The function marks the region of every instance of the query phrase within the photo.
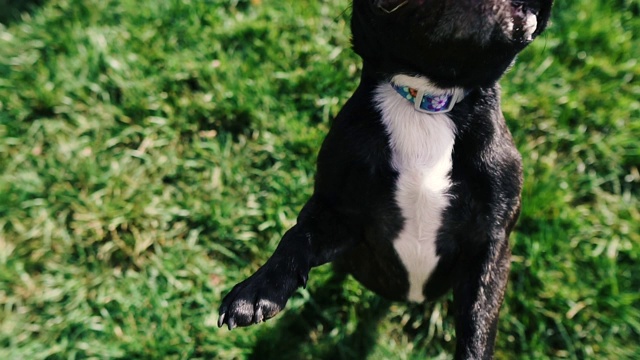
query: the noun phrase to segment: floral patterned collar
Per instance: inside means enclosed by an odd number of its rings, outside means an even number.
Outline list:
[[[409,86],[397,84],[393,82],[392,83],[393,88],[403,97],[415,105],[415,109],[418,111],[431,114],[439,114],[446,113],[452,110],[455,104],[459,102],[464,98],[465,92],[457,91],[435,95],[433,94],[428,94],[423,90],[419,90]]]

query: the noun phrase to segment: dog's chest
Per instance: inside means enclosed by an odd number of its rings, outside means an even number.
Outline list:
[[[389,84],[380,85],[376,95],[376,103],[382,115],[382,120],[389,136],[389,141],[392,152],[392,164],[399,174],[396,185],[395,198],[404,219],[403,227],[393,244],[398,256],[407,270],[409,278],[409,287],[408,300],[420,302],[424,300],[423,287],[436,267],[438,262],[436,243],[437,234],[442,222],[442,215],[449,202],[447,192],[451,184],[450,177],[452,166],[451,158],[455,136],[455,126],[448,116],[441,114],[427,114],[416,111],[413,105],[398,95]]]

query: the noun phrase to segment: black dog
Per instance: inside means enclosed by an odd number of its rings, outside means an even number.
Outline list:
[[[301,211],[296,225],[286,233],[271,258],[252,276],[234,287],[221,303],[219,324],[231,328],[258,323],[277,314],[298,286],[305,286],[310,268],[333,261],[370,289],[391,300],[421,301],[434,299],[453,288],[457,339],[456,359],[492,358],[499,309],[502,302],[510,265],[509,235],[519,214],[522,179],[521,160],[500,110],[500,91],[497,81],[522,49],[545,29],[553,0],[354,0],[352,20],[353,47],[364,61],[360,85],[335,119],[319,153],[314,194]]]

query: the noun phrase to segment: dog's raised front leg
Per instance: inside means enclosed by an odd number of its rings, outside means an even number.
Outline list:
[[[231,329],[237,326],[247,326],[271,318],[283,309],[289,298],[298,287],[306,285],[308,274],[311,268],[331,261],[352,243],[352,238],[331,209],[314,196],[305,206],[300,214],[296,225],[286,232],[274,253],[267,262],[251,276],[234,287],[224,298],[220,307],[218,326],[226,324]]]
[[[455,359],[492,359],[497,327],[499,312],[503,300],[510,267],[510,250],[507,236],[503,235],[490,241],[478,255],[467,259],[465,271],[463,276],[453,289],[456,314],[456,335],[457,341]]]

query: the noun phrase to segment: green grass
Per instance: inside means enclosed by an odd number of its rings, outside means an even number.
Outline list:
[[[424,309],[386,303],[350,279],[336,285],[328,266],[313,270],[308,290],[297,291],[283,314],[261,326],[231,331],[215,327],[220,297],[266,260],[312,190],[315,156],[332,118],[356,86],[360,63],[349,47],[348,1],[342,1],[102,0],[48,0],[28,3],[4,0],[0,26],[0,359],[320,359],[400,359],[447,358],[453,351],[455,339],[449,297]],[[637,359],[640,354],[640,147],[640,1],[573,0],[557,2],[550,30],[519,56],[518,65],[503,78],[503,109],[525,162],[524,210],[513,238],[513,270],[501,318],[496,357],[503,359]]]

